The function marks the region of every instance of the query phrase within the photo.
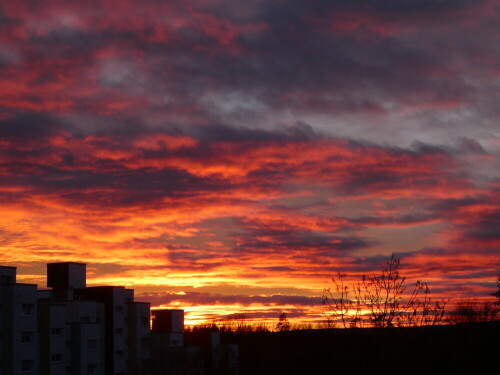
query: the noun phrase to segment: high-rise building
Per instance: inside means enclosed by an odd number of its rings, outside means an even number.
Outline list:
[[[0,266],[0,375],[38,375],[38,346],[37,323],[37,306],[36,302],[37,290],[37,286],[33,284],[24,284],[16,282],[16,267],[10,267]]]

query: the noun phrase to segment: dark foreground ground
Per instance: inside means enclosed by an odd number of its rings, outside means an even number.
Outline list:
[[[226,333],[221,335],[222,343],[239,343],[240,375],[285,374],[444,374],[500,374],[500,322],[449,326],[382,329],[356,329],[306,330],[274,333],[270,332],[259,332],[234,334]]]

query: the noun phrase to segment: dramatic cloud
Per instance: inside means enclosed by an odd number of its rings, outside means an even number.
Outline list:
[[[191,321],[212,316],[243,313],[255,318],[276,317],[282,310],[304,320],[321,320],[320,294],[336,271],[355,276],[379,270],[392,252],[398,253],[409,280],[427,280],[436,297],[486,297],[494,288],[500,254],[500,142],[498,101],[500,52],[498,45],[500,6],[492,0],[430,1],[361,0],[305,1],[252,0],[237,4],[229,1],[100,1],[72,2],[53,0],[42,2],[4,2],[0,11],[0,263],[19,266],[20,279],[44,285],[44,262],[81,261],[89,264],[89,282],[128,285],[155,305],[186,307]]]

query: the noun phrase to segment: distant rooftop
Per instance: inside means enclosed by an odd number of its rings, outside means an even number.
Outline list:
[[[47,265],[58,264],[70,264],[85,265],[85,266],[88,264],[81,262],[73,262],[69,261],[71,262],[59,262],[47,263]]]

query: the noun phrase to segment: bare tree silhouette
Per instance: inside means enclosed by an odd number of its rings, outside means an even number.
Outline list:
[[[374,327],[387,328],[396,326],[434,325],[443,322],[446,302],[431,304],[430,290],[427,284],[420,281],[416,282],[409,293],[405,293],[407,289],[406,280],[399,272],[400,260],[393,254],[380,274],[362,275],[362,280],[355,283],[348,283],[345,274],[338,273],[337,277],[331,278],[335,289],[325,288],[323,296],[323,303],[327,309],[327,317],[331,323],[339,321],[344,328],[353,327],[362,327],[368,325]],[[423,294],[423,299],[418,298]]]

